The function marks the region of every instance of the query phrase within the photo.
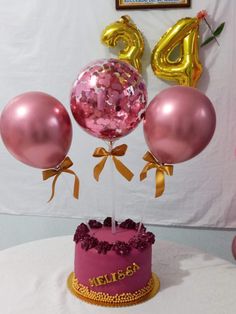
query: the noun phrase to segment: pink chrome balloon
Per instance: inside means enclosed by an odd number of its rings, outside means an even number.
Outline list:
[[[236,261],[236,236],[235,236],[232,243],[232,253]]]
[[[190,87],[178,86],[174,86],[161,91],[150,103],[146,111],[144,122],[144,133],[146,142],[153,155],[162,163],[168,163],[173,164],[182,162],[191,159],[202,151],[210,141],[214,133],[216,122],[216,115],[211,101],[202,93],[196,89]]]
[[[72,128],[70,118],[64,106],[58,100],[51,96],[41,92],[29,92],[18,96],[13,99],[7,104],[2,113],[0,126],[2,139],[9,152],[17,159],[24,163],[33,167],[44,169],[53,168],[60,164],[67,154],[71,144],[72,136]]]
[[[82,128],[90,134],[96,137],[112,141],[128,134],[135,129],[141,120],[145,109],[147,98],[147,93],[145,83],[139,73],[133,67],[126,63],[118,60],[112,59],[107,60],[103,59],[91,63],[83,70],[74,84],[71,94],[71,108],[74,118]]]

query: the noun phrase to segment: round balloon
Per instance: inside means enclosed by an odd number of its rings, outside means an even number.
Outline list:
[[[70,118],[64,106],[55,98],[47,94],[40,92],[29,92],[18,96],[13,99],[7,104],[2,113],[0,127],[2,139],[9,152],[17,159],[24,163],[33,167],[44,169],[53,168],[59,165],[66,156],[70,147],[72,138],[72,128]]]
[[[191,159],[202,151],[210,141],[214,133],[216,122],[216,118],[215,111],[211,102],[206,96],[195,88],[180,86],[174,86],[161,91],[151,102],[146,110],[144,122],[144,133],[146,142],[153,155],[162,163],[168,163],[173,164],[182,162]]]
[[[71,108],[74,118],[83,129],[93,136],[106,140],[113,141],[128,134],[135,129],[141,120],[145,109],[147,98],[147,94],[145,82],[135,68],[125,62],[114,59],[105,60],[103,59],[94,62],[88,65],[80,74],[74,84],[71,94]]]
[[[232,242],[232,253],[236,261],[236,236],[235,236]]]

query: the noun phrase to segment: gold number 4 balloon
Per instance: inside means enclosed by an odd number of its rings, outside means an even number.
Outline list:
[[[202,71],[202,66],[199,60],[198,53],[199,24],[200,20],[197,18],[182,18],[164,34],[154,48],[152,52],[151,61],[151,65],[155,75],[163,79],[177,81],[179,85],[191,86],[195,87],[199,78],[200,78]],[[173,52],[178,47],[179,49],[179,54],[173,61]]]
[[[121,41],[126,45],[120,52],[118,58],[123,61],[130,63],[134,67],[140,72],[142,71],[141,59],[143,54],[144,48],[144,42],[142,34],[133,22],[129,16],[122,16],[119,20],[111,24],[105,28],[102,34],[101,39],[102,43],[103,43],[109,47],[116,47],[119,41]]]

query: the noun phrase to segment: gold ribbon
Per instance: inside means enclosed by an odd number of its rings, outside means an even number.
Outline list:
[[[73,163],[69,157],[67,156],[59,166],[55,169],[49,169],[42,171],[43,176],[43,180],[46,180],[54,176],[53,182],[52,185],[52,191],[50,199],[47,201],[50,202],[53,198],[55,193],[55,189],[56,181],[63,171],[64,172],[74,175],[74,187],[73,194],[74,198],[78,199],[79,195],[79,179],[75,172],[74,171],[69,169],[73,164]]]
[[[96,148],[93,154],[93,157],[103,157],[101,161],[94,167],[94,178],[98,181],[99,181],[99,177],[104,167],[108,157],[112,157],[112,159],[117,170],[123,177],[129,181],[131,181],[133,177],[133,173],[115,156],[124,156],[128,147],[125,143],[116,147],[108,151],[105,148],[101,147]]]
[[[160,164],[150,152],[146,152],[143,158],[147,163],[144,167],[140,174],[140,179],[141,181],[145,179],[147,177],[147,173],[150,169],[155,168],[156,168],[156,188],[155,197],[158,197],[162,195],[165,189],[165,174],[171,176],[173,175],[173,165],[170,165]]]

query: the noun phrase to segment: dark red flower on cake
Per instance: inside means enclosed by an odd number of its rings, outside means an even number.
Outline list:
[[[89,232],[89,228],[88,227],[85,223],[81,223],[77,228],[76,231],[77,233],[77,231],[87,233]]]
[[[73,240],[77,243],[82,240],[86,237],[90,236],[88,235],[89,229],[87,225],[83,223],[81,223],[77,228],[75,233],[74,236]]]
[[[98,242],[98,240],[94,237],[88,236],[90,237],[87,237],[83,240],[81,244],[81,248],[87,251],[88,250],[97,246]]]
[[[135,229],[136,227],[136,223],[131,219],[127,219],[119,225],[121,228],[130,229]]]
[[[97,221],[98,220],[89,220],[88,225],[89,223],[90,228],[101,228],[102,227],[102,223]]]
[[[140,232],[145,232],[146,231],[146,227],[142,224],[141,223]],[[135,230],[138,230],[139,228],[140,223],[141,222],[137,223],[136,224]]]
[[[78,243],[79,242],[79,238],[77,233],[75,233],[73,239],[74,242]]]
[[[113,250],[119,255],[129,255],[130,251],[131,251],[131,247],[128,243],[121,241],[116,241],[113,246]]]
[[[134,236],[129,242],[130,245],[134,248],[140,251],[142,251],[148,247],[149,246],[149,242],[148,244],[145,234],[144,235]]]
[[[103,225],[107,227],[111,227],[112,225],[112,218],[111,217],[107,217],[103,222]],[[116,220],[115,223],[116,227],[118,224],[118,223]]]
[[[106,241],[99,241],[96,247],[96,251],[97,250],[99,254],[105,254],[109,251],[110,251],[113,245]]]
[[[134,237],[130,239],[129,243],[131,246],[132,247],[140,251],[142,251],[151,245],[155,242],[155,236],[153,233],[149,232],[144,232],[136,235]]]
[[[81,233],[79,232],[75,234],[74,237],[74,242],[79,243],[77,242],[82,241],[89,237],[90,237],[90,235],[86,233]]]
[[[147,231],[146,236],[148,243],[153,244],[154,244],[155,240],[155,236],[152,232],[148,232]]]

